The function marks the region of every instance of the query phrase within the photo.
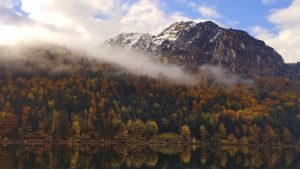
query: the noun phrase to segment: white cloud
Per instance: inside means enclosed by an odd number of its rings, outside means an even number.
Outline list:
[[[29,15],[23,16],[16,11],[13,6],[14,0],[0,0],[0,44],[14,43],[17,41],[24,41],[29,39],[44,40],[61,44],[67,44],[73,46],[94,46],[98,46],[107,38],[121,32],[143,32],[158,33],[174,22],[184,20],[193,20],[178,12],[166,13],[162,2],[158,0],[126,0],[64,0],[21,0],[21,9]]]
[[[214,7],[205,5],[200,5],[198,9],[198,10],[202,17],[204,17],[210,19],[218,19],[222,17],[222,16]]]
[[[14,3],[12,1],[4,0],[0,0],[0,22],[6,23],[7,24],[11,24],[20,23],[24,21],[26,19],[19,14],[19,13],[14,11]]]
[[[198,6],[197,3],[192,0],[178,0],[176,1],[188,7],[194,9],[192,10],[197,10]]]
[[[275,48],[283,57],[286,62],[296,62],[300,61],[300,35],[300,24],[299,20],[300,12],[300,0],[294,0],[289,7],[282,9],[273,10],[271,14],[268,16],[268,20],[275,25],[279,32],[274,33],[270,30],[257,26],[253,28],[253,32],[255,36],[265,41],[269,45]]]
[[[127,32],[128,31],[137,31],[141,30],[144,32],[156,32],[162,29],[162,25],[163,27],[167,23],[167,19],[164,13],[161,9],[158,8],[159,4],[158,2],[152,2],[148,0],[141,0],[135,4],[132,5],[128,10],[126,14],[121,20],[121,24],[124,25],[123,30]]]
[[[196,19],[194,19],[194,21],[199,22],[201,22],[209,20],[214,22],[220,26],[227,28],[235,27],[235,26],[239,24],[239,21],[235,20],[222,20],[223,18],[223,16],[219,13],[215,7],[216,6],[210,6],[206,4],[201,3],[193,0],[176,0],[177,2],[194,11],[199,13],[201,16],[200,18]]]

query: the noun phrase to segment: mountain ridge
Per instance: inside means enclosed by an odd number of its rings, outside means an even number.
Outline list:
[[[300,80],[300,70],[299,63],[293,64],[285,64],[281,55],[276,52],[273,48],[267,45],[263,41],[256,39],[244,31],[240,30],[222,28],[213,22],[210,21],[197,23],[193,22],[177,22],[169,26],[160,33],[156,35],[137,33],[122,33],[113,38],[105,40],[106,45],[124,47],[128,49],[140,51],[145,51],[155,55],[159,55],[163,62],[182,65],[189,67],[196,67],[203,64],[222,65],[232,72],[251,78],[262,76],[274,76],[287,77],[293,80]]]

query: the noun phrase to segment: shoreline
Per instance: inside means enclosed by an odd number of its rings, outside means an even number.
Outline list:
[[[235,146],[240,147],[244,146],[251,147],[281,147],[285,148],[292,147],[300,147],[300,144],[235,144],[213,143],[205,143],[197,142],[193,143],[187,142],[170,142],[138,141],[128,141],[124,142],[118,141],[100,141],[82,140],[78,141],[70,140],[0,140],[0,146],[3,145],[102,145],[106,146],[113,145],[128,145],[149,146],[153,145],[162,146],[174,145],[179,146]]]

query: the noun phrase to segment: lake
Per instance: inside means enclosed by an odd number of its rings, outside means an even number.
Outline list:
[[[150,168],[165,169],[217,169],[221,168],[228,169],[292,169],[300,169],[300,148],[294,147],[289,148],[271,147],[247,147],[225,146],[180,146],[176,145],[160,146],[116,145],[107,146],[101,145],[54,145],[45,145],[14,145],[0,146],[0,169],[127,169],[131,168],[144,169]]]

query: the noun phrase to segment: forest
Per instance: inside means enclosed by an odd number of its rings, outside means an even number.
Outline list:
[[[250,84],[240,83],[226,86],[210,81],[204,81],[194,85],[182,85],[169,82],[162,77],[156,78],[128,73],[121,73],[111,74],[103,71],[81,73],[76,75],[56,77],[11,75],[1,74],[0,83],[0,140],[43,141],[92,142],[105,142],[112,141],[120,143],[136,142],[147,143],[192,143],[245,144],[295,144],[300,143],[300,83],[286,78],[266,77],[258,77]]]

